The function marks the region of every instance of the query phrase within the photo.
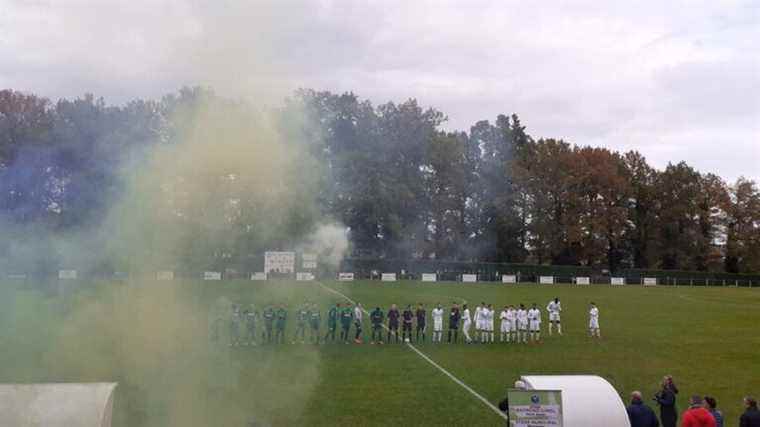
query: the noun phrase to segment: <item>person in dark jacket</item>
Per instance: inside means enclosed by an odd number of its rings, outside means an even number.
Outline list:
[[[667,383],[668,388],[676,395],[678,395],[679,391],[673,379],[673,375],[666,375],[664,378]]]
[[[659,427],[659,422],[653,410],[648,406],[643,403],[641,393],[638,391],[634,391],[631,395],[631,404],[626,408],[631,425],[631,427]]]
[[[760,411],[758,411],[757,401],[752,397],[748,396],[744,398],[745,412],[741,415],[739,427],[760,427]]]
[[[676,401],[676,397],[667,379],[664,379],[662,383],[662,389],[656,394],[654,399],[660,407],[660,420],[663,427],[676,427],[678,415],[677,416]]]

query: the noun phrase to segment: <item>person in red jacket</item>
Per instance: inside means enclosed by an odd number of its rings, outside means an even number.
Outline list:
[[[702,397],[695,395],[690,398],[690,407],[682,414],[682,427],[716,427],[716,420],[702,405]]]

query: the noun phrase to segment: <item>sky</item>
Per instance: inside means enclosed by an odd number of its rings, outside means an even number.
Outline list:
[[[92,93],[118,105],[135,98],[156,98],[187,85],[209,86],[224,95],[274,106],[299,86],[336,92],[351,91],[375,104],[416,98],[421,105],[434,107],[447,115],[446,130],[468,130],[475,122],[517,112],[531,136],[560,138],[578,145],[602,146],[619,151],[638,150],[658,169],[683,160],[703,172],[716,173],[731,183],[741,175],[760,182],[760,1],[577,1],[567,2],[457,1],[344,1],[56,0],[0,0],[0,86],[56,99]]]

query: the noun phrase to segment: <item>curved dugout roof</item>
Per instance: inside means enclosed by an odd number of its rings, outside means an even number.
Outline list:
[[[47,384],[0,384],[0,416],[3,425],[8,425],[24,427],[40,426],[51,427],[111,427],[113,400],[113,393],[117,383],[49,383]]]
[[[590,375],[528,375],[520,378],[525,382],[527,389],[544,390],[562,390],[563,427],[630,427],[630,425],[625,406],[613,386],[602,377]]]

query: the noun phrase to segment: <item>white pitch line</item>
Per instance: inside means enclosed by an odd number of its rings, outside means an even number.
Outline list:
[[[502,412],[497,406],[493,405],[490,401],[474,390],[438,364],[425,354],[410,343],[404,343],[406,345],[421,357],[467,391],[482,402],[503,419],[508,420],[507,415]],[[321,287],[330,292],[337,294],[351,303],[356,306],[356,302],[344,294],[321,283],[322,282],[317,282]],[[362,310],[368,315],[371,313],[364,309]],[[386,326],[382,325],[384,329],[389,330]]]

